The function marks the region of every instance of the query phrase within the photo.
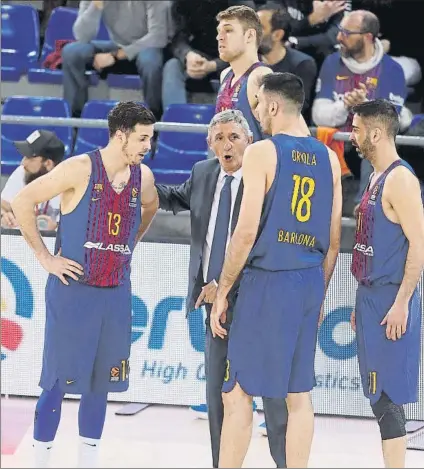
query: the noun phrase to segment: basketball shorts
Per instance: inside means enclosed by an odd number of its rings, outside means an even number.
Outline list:
[[[324,278],[322,266],[305,269],[273,272],[250,268],[244,270],[229,337],[227,364],[223,388],[223,392],[230,392],[237,382],[248,395],[272,398],[285,398],[287,393],[308,392],[315,386],[314,364],[320,308],[324,299]]]
[[[421,301],[418,289],[416,289],[409,303],[409,312],[406,333],[395,342],[386,338],[386,325],[379,325],[389,311],[394,302],[399,289],[399,285],[388,285],[367,287],[360,285],[357,290],[355,311],[356,317],[356,337],[358,348],[358,356],[362,385],[365,396],[369,398],[371,405],[378,401],[383,390],[393,402],[399,405],[409,403],[416,402],[418,398],[418,390],[419,368],[421,353],[421,333],[422,311]]]
[[[122,392],[128,390],[129,378],[129,359],[131,343],[131,324],[132,320],[131,287],[129,282],[121,286],[110,288],[100,288],[78,283],[70,279],[67,287],[56,276],[50,275],[47,282],[45,294],[46,312],[45,338],[40,386],[47,390],[51,389],[57,381],[64,392],[72,394],[81,394],[89,392]]]

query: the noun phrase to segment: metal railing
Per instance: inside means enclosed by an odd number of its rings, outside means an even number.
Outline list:
[[[81,128],[108,128],[107,120],[97,119],[49,117],[10,115],[1,115],[1,124],[8,124],[34,125],[47,126],[55,126]],[[163,122],[158,122],[154,124],[155,131],[169,131],[178,132],[201,133],[207,134],[208,125],[202,124],[180,123]],[[408,136],[398,135],[396,141],[399,145],[424,147],[424,138],[417,136]],[[335,140],[348,141],[350,133],[346,132],[337,132],[333,135]],[[316,134],[316,127],[310,127],[312,134]]]

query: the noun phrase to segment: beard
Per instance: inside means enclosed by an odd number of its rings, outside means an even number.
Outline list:
[[[48,171],[46,167],[44,166],[42,166],[39,171],[35,173],[31,173],[27,171],[25,171],[25,173],[24,180],[26,186],[38,178],[46,174],[47,174]]]
[[[258,53],[260,55],[266,55],[270,53],[273,47],[272,39],[267,36],[263,38],[260,45],[259,44]]]
[[[355,144],[356,147],[360,157],[367,160],[371,163],[374,161],[375,157],[374,158],[375,152],[375,145],[372,144],[369,138],[369,136],[367,136],[364,141],[361,145]]]
[[[360,38],[355,45],[349,48],[348,49],[345,45],[341,44],[340,51],[341,55],[345,58],[355,58],[359,56],[363,55],[364,47],[365,47],[364,40],[363,38]]]

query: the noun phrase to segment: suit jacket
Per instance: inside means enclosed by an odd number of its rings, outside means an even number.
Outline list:
[[[202,271],[203,250],[206,238],[214,195],[221,167],[218,159],[214,158],[199,162],[194,165],[189,179],[184,183],[178,186],[171,186],[156,184],[156,188],[159,196],[159,208],[175,213],[189,209],[191,218],[191,240],[188,289],[186,305],[187,313],[194,310],[195,303],[204,285],[203,270]],[[233,233],[238,219],[243,190],[243,184],[241,180],[234,207],[231,224],[231,233]],[[235,283],[228,296],[229,307],[226,321],[231,322],[233,308],[236,300],[240,279],[240,277]]]

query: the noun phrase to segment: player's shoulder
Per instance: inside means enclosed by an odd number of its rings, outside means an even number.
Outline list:
[[[392,169],[387,176],[385,185],[397,189],[404,191],[405,187],[410,187],[410,184],[418,184],[418,180],[412,168],[406,162],[402,161],[399,165]]]
[[[57,167],[59,170],[66,171],[66,174],[70,176],[83,177],[91,173],[91,160],[88,154],[82,154],[69,157],[62,161]]]
[[[141,177],[144,182],[153,182],[154,184],[155,177],[154,179],[154,175],[152,171],[147,165],[142,163],[141,165],[140,163],[141,173]]]
[[[276,148],[274,143],[272,139],[265,139],[258,141],[251,144],[246,148],[243,158],[257,159],[258,163],[262,162],[270,155],[276,154]]]
[[[260,65],[253,69],[250,74],[247,81],[251,82],[257,80],[266,75],[273,73],[272,69],[266,65]]]

